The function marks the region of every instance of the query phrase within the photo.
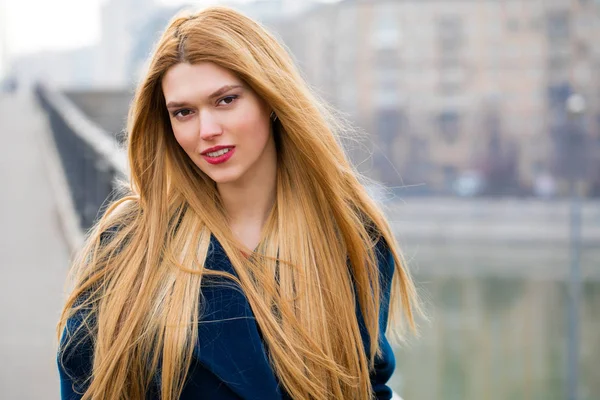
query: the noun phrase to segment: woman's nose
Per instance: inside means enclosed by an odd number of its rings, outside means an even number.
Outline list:
[[[208,112],[200,114],[200,135],[201,139],[206,140],[210,140],[217,136],[222,135],[222,127],[215,115]]]

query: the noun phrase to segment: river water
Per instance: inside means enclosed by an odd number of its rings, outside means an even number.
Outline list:
[[[397,368],[390,385],[406,400],[493,400],[522,399],[549,400],[566,398],[567,356],[567,317],[569,250],[568,244],[538,245],[488,245],[483,252],[479,246],[444,244],[421,246],[413,243],[405,247],[409,264],[422,296],[429,319],[420,323],[421,337],[410,339],[407,345],[395,347]],[[579,309],[581,333],[579,351],[579,400],[600,400],[600,271],[600,247],[589,243],[583,248],[582,259],[583,284]]]

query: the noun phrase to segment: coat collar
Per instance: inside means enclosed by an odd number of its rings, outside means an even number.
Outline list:
[[[203,278],[198,339],[194,349],[194,357],[213,373],[233,391],[243,399],[280,400],[282,397],[278,383],[268,359],[266,348],[253,313],[246,297],[237,285],[223,278]],[[212,234],[206,262],[206,268],[223,271],[236,275],[232,265],[223,248]]]

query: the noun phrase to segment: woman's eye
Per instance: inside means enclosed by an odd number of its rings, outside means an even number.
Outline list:
[[[225,106],[231,104],[234,100],[238,98],[238,96],[236,95],[231,95],[225,97],[220,100],[219,99],[219,103],[223,102]]]
[[[178,110],[175,112],[173,114],[174,117],[184,117],[188,116],[191,112],[191,110],[187,109],[181,109],[183,110]]]

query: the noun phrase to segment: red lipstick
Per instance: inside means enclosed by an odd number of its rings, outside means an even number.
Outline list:
[[[230,159],[235,151],[235,146],[216,146],[208,149],[200,153],[207,162],[211,164],[220,164],[225,162]],[[208,156],[208,153],[216,152],[220,150],[225,150],[223,149],[228,149],[228,151],[215,157]]]

